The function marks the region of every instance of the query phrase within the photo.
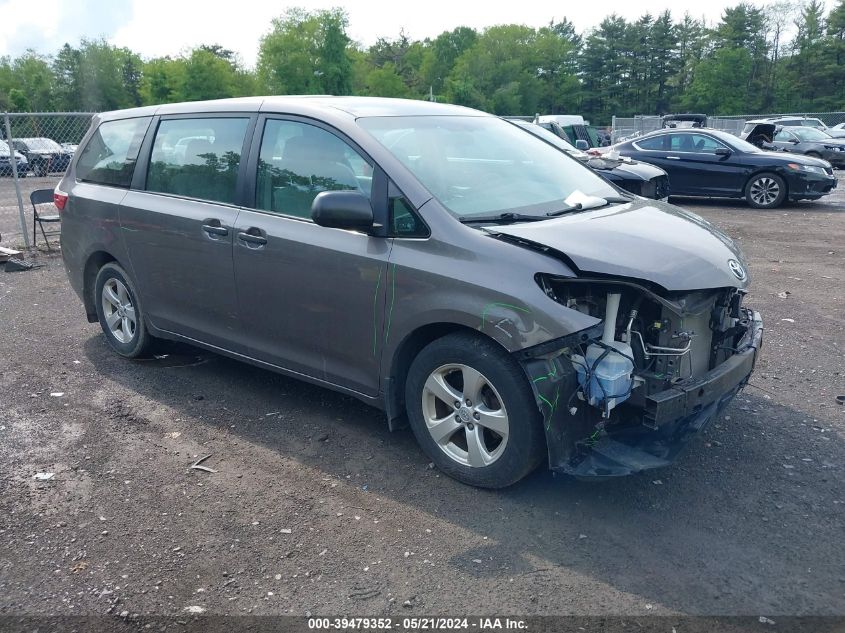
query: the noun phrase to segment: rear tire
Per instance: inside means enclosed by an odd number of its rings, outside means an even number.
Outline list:
[[[115,262],[109,262],[102,266],[98,272],[94,286],[94,301],[99,322],[110,347],[120,355],[126,358],[136,358],[144,356],[149,353],[154,340],[146,328],[143,311],[140,305],[135,287],[125,270]]]
[[[526,376],[519,364],[495,343],[480,336],[462,332],[448,335],[431,343],[420,352],[411,364],[405,387],[406,407],[410,425],[421,448],[444,473],[464,483],[484,488],[502,488],[519,481],[539,465],[546,453],[541,415]]]
[[[746,185],[745,190],[745,199],[752,208],[768,209],[775,208],[781,205],[785,200],[787,193],[785,181],[776,174],[767,172],[753,176]]]

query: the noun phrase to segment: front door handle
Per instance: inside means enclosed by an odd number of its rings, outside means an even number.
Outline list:
[[[672,160],[680,160],[680,157],[676,156],[666,156],[667,159]]]
[[[223,226],[219,219],[207,219],[203,221],[202,229],[211,236],[228,236],[228,228]]]
[[[254,227],[252,227],[246,231],[241,231],[237,233],[238,239],[249,244],[257,246],[262,246],[267,244],[267,239],[260,233],[264,233],[261,230]]]

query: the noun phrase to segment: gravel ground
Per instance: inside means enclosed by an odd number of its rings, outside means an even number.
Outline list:
[[[675,201],[706,216],[739,240],[749,258],[753,281],[748,303],[763,312],[766,328],[763,353],[751,385],[672,468],[599,484],[581,482],[539,471],[511,489],[494,492],[468,488],[432,470],[408,430],[389,434],[382,414],[349,398],[189,347],[170,347],[166,358],[129,362],[109,352],[97,326],[86,323],[80,303],[67,284],[59,257],[40,255],[45,268],[0,277],[0,614],[178,614],[193,606],[218,614],[628,614],[845,615],[845,550],[843,546],[845,410],[834,397],[845,392],[845,191],[822,200],[762,213],[738,204]],[[210,454],[203,464],[216,472],[189,469],[190,464]],[[33,479],[37,472],[56,473],[48,482]]]

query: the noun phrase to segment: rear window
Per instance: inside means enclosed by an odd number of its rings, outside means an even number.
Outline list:
[[[163,120],[159,125],[153,146],[148,173],[146,189],[151,191],[225,203],[235,203],[237,180],[249,118],[200,118]]]
[[[76,177],[81,181],[126,188],[130,186],[136,161],[143,138],[150,121],[150,117],[106,121],[99,126],[81,152],[76,167]]]

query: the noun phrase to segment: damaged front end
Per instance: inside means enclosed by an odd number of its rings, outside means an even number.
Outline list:
[[[692,436],[703,429],[747,383],[762,344],[762,323],[759,314],[741,305],[746,291],[733,287],[696,291],[668,292],[638,283],[605,279],[563,278],[538,274],[537,281],[548,296],[565,307],[603,320],[595,327],[521,351],[516,354],[529,377],[544,420],[551,469],[579,477],[603,477],[620,476],[670,464]]]

